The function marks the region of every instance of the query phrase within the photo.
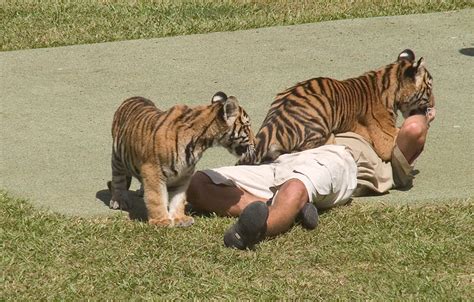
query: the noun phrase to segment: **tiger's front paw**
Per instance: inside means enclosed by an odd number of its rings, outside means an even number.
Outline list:
[[[160,227],[168,227],[173,226],[173,222],[171,219],[167,218],[162,218],[164,219],[149,219],[148,222],[150,225],[154,225]]]
[[[187,227],[191,226],[194,222],[194,221],[193,217],[184,215],[186,216],[176,217],[174,219],[174,225],[178,227]]]

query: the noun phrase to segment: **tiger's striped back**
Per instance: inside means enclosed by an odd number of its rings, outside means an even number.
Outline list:
[[[431,76],[424,66],[423,57],[416,63],[414,53],[410,50],[405,50],[399,56],[397,61],[378,70],[368,72],[358,77],[341,81],[328,78],[315,78],[301,82],[279,94],[271,105],[269,110],[256,137],[256,151],[253,157],[241,160],[239,164],[255,164],[272,161],[281,154],[295,152],[314,148],[324,144],[332,133],[339,133],[349,131],[353,131],[358,133],[374,144],[374,149],[382,159],[389,160],[391,153],[388,145],[393,143],[396,132],[396,113],[399,109],[405,117],[417,113],[424,112],[429,107],[435,106],[432,91],[432,80]]]
[[[117,164],[117,169],[120,165],[127,171],[127,175],[141,179],[140,172],[140,167],[144,162],[153,161],[160,165],[165,177],[176,177],[181,170],[194,167],[204,151],[208,148],[217,145],[221,145],[234,155],[240,156],[247,152],[252,152],[254,148],[253,143],[254,137],[250,125],[250,119],[245,111],[237,102],[234,97],[227,98],[225,94],[222,99],[209,105],[192,108],[185,105],[177,105],[164,112],[157,108],[152,101],[141,97],[136,97],[125,100],[115,113],[112,127],[113,147],[113,163]],[[225,101],[229,99],[234,102],[232,111],[227,118],[231,120],[230,125],[223,118]]]

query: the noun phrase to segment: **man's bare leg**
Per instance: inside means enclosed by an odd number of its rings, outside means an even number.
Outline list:
[[[246,240],[245,236],[251,237],[247,242],[239,243],[239,248],[245,248],[250,247],[264,237],[272,237],[288,231],[294,223],[297,216],[303,208],[308,202],[308,194],[304,185],[299,179],[290,179],[282,185],[272,202],[271,206],[267,207],[264,199],[253,195],[237,187],[214,184],[206,174],[198,172],[193,177],[187,192],[187,199],[195,208],[206,211],[213,212],[223,216],[240,216],[239,221],[241,225],[238,230],[232,229],[232,233],[241,233],[237,236]],[[241,238],[232,238],[234,239],[241,240]]]
[[[201,172],[197,172],[193,177],[187,192],[187,199],[195,208],[209,212],[214,212],[222,216],[227,216],[238,217],[249,204],[255,201],[265,202],[265,200],[237,187],[214,184],[207,175]],[[290,179],[282,185],[269,207],[269,215],[267,223],[267,236],[274,236],[282,233],[288,230],[293,224],[297,215],[308,201],[308,195],[304,185],[299,179]]]
[[[270,237],[279,235],[289,230],[293,225],[297,216],[309,200],[306,188],[301,180],[295,179],[291,179],[287,181],[280,187],[278,192],[275,196],[271,206],[269,206],[269,214],[267,222],[267,226],[266,235]]]
[[[265,201],[265,199],[256,196],[240,188],[231,186],[221,185],[214,184],[210,178],[204,173],[198,171],[193,176],[189,187],[187,191],[187,200],[194,208],[208,212],[213,212],[221,216],[227,216],[238,217],[246,206],[252,202],[257,201]]]
[[[317,219],[317,211],[313,204],[308,203],[308,194],[305,186],[299,179],[290,179],[283,184],[280,188],[272,201],[272,205],[268,206],[265,203],[258,201],[250,203],[242,212],[237,222],[228,229],[224,236],[224,242],[226,246],[241,249],[251,248],[257,243],[267,237],[273,237],[288,231],[293,225],[297,216],[307,204],[314,209],[314,213]]]
[[[314,209],[314,214],[317,218],[317,211],[313,204],[308,203],[308,194],[305,186],[299,179],[290,179],[283,184],[279,189],[273,200],[271,205],[269,206],[262,202],[258,201],[250,203],[242,212],[237,222],[228,229],[224,236],[224,242],[226,246],[241,249],[251,248],[257,243],[267,237],[274,237],[287,231],[293,226],[295,219],[304,207],[308,205]]]

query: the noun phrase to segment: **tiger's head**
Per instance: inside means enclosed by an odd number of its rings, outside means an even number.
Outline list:
[[[422,57],[417,61],[415,61],[415,55],[413,51],[409,49],[406,49],[399,54],[396,64],[400,67],[397,73],[398,81],[399,85],[396,93],[395,108],[401,111],[404,118],[416,114],[426,114],[428,109],[435,106],[434,97],[432,90],[432,78],[425,66],[425,62]]]
[[[233,96],[228,96],[222,92],[217,92],[212,98],[212,103],[218,103],[222,105],[218,113],[219,117],[225,126],[224,132],[218,141],[220,145],[226,148],[229,152],[237,157],[242,158],[253,156],[255,149],[255,137],[251,127],[250,118],[243,108],[239,105],[238,100]]]

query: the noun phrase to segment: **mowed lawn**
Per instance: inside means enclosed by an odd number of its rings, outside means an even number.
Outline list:
[[[255,251],[237,251],[224,248],[222,238],[224,231],[236,220],[228,218],[196,216],[196,225],[186,229],[158,229],[141,222],[128,220],[126,214],[117,212],[113,217],[88,219],[62,216],[33,208],[27,201],[0,190],[0,300],[63,300],[218,299],[234,299],[410,300],[474,300],[474,204],[472,200],[447,200],[437,203],[421,202],[411,205],[354,202],[350,205],[322,213],[318,229],[306,232],[298,225],[287,234],[260,244]],[[430,12],[474,7],[473,1],[339,1],[240,1],[234,0],[212,1],[125,1],[89,0],[67,1],[0,0],[0,51],[190,34],[322,21],[346,18]]]
[[[288,25],[351,18],[382,16],[434,12],[474,7],[473,0],[357,0],[353,1],[343,0],[289,0],[285,1],[263,0],[194,0],[190,1],[176,0],[43,0],[0,0],[0,50],[8,50],[56,46],[170,36],[219,31],[228,31],[279,25]]]
[[[120,213],[113,217],[92,219],[70,218],[33,209],[27,202],[9,197],[3,193],[0,197],[0,237],[2,248],[0,264],[2,268],[0,299],[28,301],[49,299],[53,300],[160,299],[166,300],[183,299],[292,299],[353,300],[358,299],[391,300],[473,300],[473,202],[468,200],[452,200],[437,204],[398,205],[364,204],[356,203],[321,214],[320,226],[314,231],[307,231],[296,225],[288,234],[263,243],[254,251],[240,251],[224,248],[221,235],[234,220],[228,218],[198,217],[195,225],[187,229],[158,229],[141,222],[129,221]]]

